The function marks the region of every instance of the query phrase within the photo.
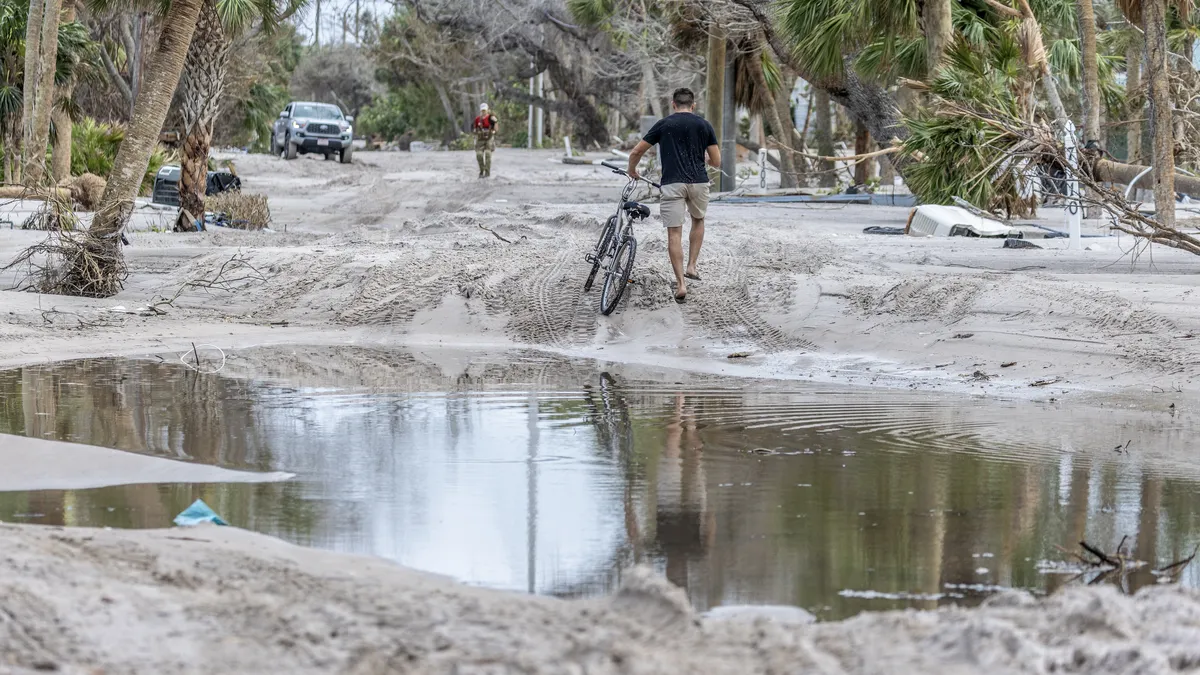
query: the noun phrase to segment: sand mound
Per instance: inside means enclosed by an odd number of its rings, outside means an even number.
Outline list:
[[[232,528],[209,527],[154,531],[108,531],[1,525],[0,540],[0,669],[121,672],[458,673],[864,673],[921,672],[925,674],[1087,672],[1126,673],[1172,672],[1200,667],[1200,594],[1175,587],[1152,588],[1127,598],[1111,587],[1074,588],[1040,601],[1017,591],[995,597],[981,608],[865,614],[844,622],[806,625],[801,621],[779,621],[749,608],[702,618],[693,613],[682,592],[646,568],[626,571],[620,591],[606,600],[566,601],[465,587],[446,579],[401,568],[382,560],[297,548],[275,539]]]

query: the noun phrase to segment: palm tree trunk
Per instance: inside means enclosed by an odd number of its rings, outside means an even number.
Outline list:
[[[184,137],[179,186],[181,208],[198,218],[203,217],[207,182],[208,158],[215,119],[219,109],[224,87],[224,78],[231,45],[215,7],[215,0],[203,0],[193,38],[188,50],[181,82],[183,130]]]
[[[31,185],[41,184],[46,174],[45,158],[49,143],[50,116],[54,101],[54,76],[56,68],[59,24],[62,0],[32,0],[30,7],[30,17],[27,29],[24,78],[23,123],[23,181]]]
[[[776,96],[771,91],[761,67],[751,67],[750,70],[754,79],[754,86],[761,92],[768,104],[765,111],[767,118],[776,134],[780,152],[780,166],[781,179],[780,188],[795,187],[796,181],[795,158],[792,141],[795,129],[785,95]],[[784,88],[782,93],[792,91],[788,85],[794,86],[794,78],[785,73],[783,79]],[[767,152],[767,148],[763,147],[762,152]]]
[[[55,130],[52,155],[52,172],[55,183],[60,182],[70,177],[71,169],[73,130],[73,124],[69,114],[56,105],[51,115]],[[63,10],[62,23],[70,23],[76,20],[76,0],[65,0]],[[76,82],[73,76],[70,81],[64,84],[58,91],[58,100],[69,100],[73,94]]]
[[[924,0],[921,4],[921,27],[925,38],[927,69],[930,80],[942,61],[946,50],[953,36],[952,13],[952,0]]]
[[[1142,143],[1143,127],[1140,121],[1145,107],[1142,91],[1142,60],[1144,46],[1140,34],[1135,34],[1127,52],[1127,73],[1126,96],[1128,101],[1127,152],[1128,163],[1139,164],[1142,152]]]
[[[723,139],[722,130],[726,52],[726,40],[719,27],[714,26],[708,38],[708,48],[706,62],[706,118],[714,129],[718,140]]]
[[[866,154],[870,151],[870,137],[869,130],[860,122],[855,124],[856,133],[855,152],[856,156]],[[867,160],[865,161],[859,161],[855,166],[855,175],[854,182],[858,185],[863,185],[867,184],[871,177],[870,167],[874,160]]]
[[[1083,107],[1085,114],[1084,141],[1099,141],[1101,132],[1100,125],[1101,103],[1099,85],[1096,22],[1093,4],[1093,0],[1076,0],[1081,41],[1082,63],[1084,85],[1083,92]]]
[[[1166,0],[1143,0],[1142,5],[1143,30],[1145,35],[1147,60],[1146,66],[1149,92],[1150,118],[1153,137],[1154,194],[1157,220],[1163,227],[1173,227],[1175,223],[1175,175],[1173,111],[1169,86]]]
[[[831,102],[829,94],[825,89],[817,88],[815,94],[815,137],[817,148],[817,154],[823,157],[830,157],[834,155],[833,136],[833,118],[831,110]],[[820,173],[818,184],[823,187],[832,187],[836,185],[835,164],[831,161],[822,160],[818,166]]]
[[[89,232],[108,246],[120,251],[118,235],[128,222],[135,198],[138,194],[181,74],[203,0],[173,0],[163,23],[157,46],[135,104],[135,113],[122,142],[101,203]]]

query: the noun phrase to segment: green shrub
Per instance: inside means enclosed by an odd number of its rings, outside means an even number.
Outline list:
[[[73,124],[71,174],[77,176],[89,173],[108,179],[113,169],[118,150],[126,134],[122,125],[98,122],[90,117]],[[164,164],[178,164],[178,154],[158,144],[152,153],[146,175],[140,192],[145,196],[151,192],[155,175]]]
[[[91,118],[87,118],[73,124],[71,150],[71,171],[74,176],[90,173],[106,178],[111,174],[118,149],[124,138],[124,128],[119,125],[98,122]]]
[[[417,139],[440,139],[444,136],[448,123],[435,89],[431,85],[412,84],[391,89],[386,96],[378,98],[362,109],[354,124],[357,135],[379,135],[388,140],[393,140],[411,130]]]

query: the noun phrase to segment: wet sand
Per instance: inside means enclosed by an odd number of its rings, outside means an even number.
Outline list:
[[[1039,398],[1106,392],[1126,394],[1195,393],[1200,351],[1200,309],[1190,301],[1198,283],[1195,257],[1159,246],[1137,257],[1127,254],[1133,242],[1113,237],[1086,239],[1091,251],[1068,251],[1064,240],[1042,240],[1045,250],[1004,250],[998,241],[962,238],[930,239],[862,234],[864,226],[904,226],[904,208],[789,204],[712,204],[701,274],[687,305],[674,304],[663,230],[655,219],[636,227],[640,245],[634,285],[617,313],[607,319],[597,313],[597,293],[583,294],[584,260],[619,188],[619,178],[597,167],[558,165],[551,152],[506,150],[497,155],[497,178],[481,182],[471,176],[470,153],[365,153],[350,167],[304,158],[289,163],[261,155],[234,158],[247,190],[268,194],[279,232],[133,233],[127,252],[131,274],[126,292],[105,301],[0,292],[0,365],[19,365],[71,357],[186,350],[194,340],[227,349],[265,344],[391,344],[526,345],[572,355],[725,374]],[[134,308],[176,293],[188,280],[209,279],[234,255],[242,255],[264,278],[237,284],[236,293],[186,291],[163,316],[140,317],[103,310],[116,306]],[[0,229],[0,260],[41,239],[36,232]],[[12,285],[17,271],[0,274],[0,288]],[[737,350],[754,354],[734,363],[724,357]],[[1060,226],[1057,213],[1046,210],[1043,223]],[[1099,222],[1088,222],[1087,232],[1100,233]]]
[[[291,478],[292,474],[281,472],[257,473],[231,470],[209,465],[177,461],[94,446],[0,434],[0,492],[35,490],[72,490],[122,485],[157,483],[244,483],[285,481]]]

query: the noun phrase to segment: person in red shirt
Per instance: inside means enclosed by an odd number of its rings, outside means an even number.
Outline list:
[[[498,122],[496,116],[492,114],[487,102],[480,105],[480,114],[475,118],[473,128],[476,139],[475,147],[477,160],[479,167],[479,178],[485,178],[490,177],[492,154],[495,147],[495,136],[497,132]]]

